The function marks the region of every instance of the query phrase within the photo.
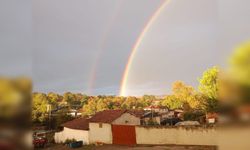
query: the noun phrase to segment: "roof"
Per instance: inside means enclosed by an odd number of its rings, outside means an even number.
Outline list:
[[[111,123],[118,118],[124,113],[128,111],[124,110],[103,110],[105,111],[97,112],[91,119],[90,117],[90,122],[108,123]]]
[[[128,110],[128,114],[129,113],[135,116],[140,118],[144,116],[145,112],[144,110]]]
[[[141,117],[143,118],[147,118],[156,117],[160,116],[159,113],[155,112],[147,112]]]
[[[216,113],[208,113],[206,116],[207,119],[218,118],[218,114]]]
[[[85,130],[89,130],[89,119],[85,118],[79,118],[72,120],[61,125],[64,127],[70,128],[70,129]]]
[[[244,105],[246,106],[242,106],[238,108],[238,112],[241,113],[250,113],[250,105]]]
[[[168,107],[164,106],[159,106],[151,105],[144,108],[145,109],[168,109]]]

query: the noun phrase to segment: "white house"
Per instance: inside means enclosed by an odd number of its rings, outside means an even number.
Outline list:
[[[80,118],[67,122],[61,125],[64,127],[63,130],[63,131],[55,133],[55,142],[58,143],[62,143],[64,142],[68,139],[74,139],[78,141],[83,141],[83,144],[89,144],[89,120],[85,118]]]
[[[104,110],[106,111],[99,112],[94,115],[89,121],[89,142],[92,143],[99,143],[112,144],[112,138],[113,140],[112,133],[112,124],[115,125],[140,125],[140,118],[129,111],[125,110]]]

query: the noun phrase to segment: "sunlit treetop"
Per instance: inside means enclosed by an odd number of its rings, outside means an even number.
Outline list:
[[[218,97],[218,80],[219,72],[219,68],[215,66],[216,67],[213,67],[209,69],[204,72],[202,78],[198,79],[200,84],[199,85],[199,91],[208,97],[212,99],[217,99]]]
[[[250,41],[247,42],[243,44],[238,47],[230,58],[229,62],[230,66],[230,70],[235,79],[242,84],[250,86]]]

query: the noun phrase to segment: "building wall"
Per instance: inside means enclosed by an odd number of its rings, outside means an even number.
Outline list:
[[[140,118],[136,117],[135,116],[130,114],[131,113],[125,113],[123,114],[118,118],[112,122],[112,124],[121,125],[140,125]]]
[[[136,130],[136,134],[137,144],[177,144],[186,145],[184,144],[191,145],[214,145],[216,144],[214,139],[215,135],[215,134],[214,130],[190,130],[175,128],[166,128],[146,127],[138,127],[137,125]]]
[[[168,144],[191,145],[206,145],[217,146],[219,150],[234,150],[238,149],[243,150],[249,150],[250,148],[250,141],[249,143],[250,135],[250,128],[232,128],[222,129],[208,128],[209,129],[202,128],[186,128],[182,127],[176,128],[152,127],[148,127],[136,126],[136,138],[137,144]]]
[[[77,130],[64,127],[63,131],[55,133],[55,142],[57,143],[61,143],[65,142],[66,139],[76,139],[78,141],[83,141],[83,144],[89,144],[89,131],[85,130]]]
[[[111,124],[103,123],[89,123],[89,130],[90,128],[89,137],[89,142],[92,143],[99,143],[97,142],[108,144],[112,144],[112,133]]]

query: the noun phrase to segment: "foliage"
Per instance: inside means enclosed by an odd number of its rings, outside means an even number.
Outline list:
[[[245,85],[246,85],[250,86],[250,41],[248,41],[237,48],[233,54],[230,59],[230,68],[235,78],[241,83]]]
[[[47,94],[41,93],[34,93],[33,95],[32,112],[32,121],[35,122],[45,122],[45,121],[47,118],[47,107],[49,103],[48,104],[48,99],[46,95]]]
[[[200,107],[207,112],[214,112],[218,111],[219,105],[219,100],[218,102],[219,96],[219,82],[220,84],[219,75],[220,71],[219,71],[218,67],[213,67],[211,68],[210,68],[203,73],[203,75],[199,80],[200,84],[199,85],[200,96],[199,94],[201,104],[202,106]]]
[[[182,107],[184,103],[184,102],[180,100],[173,95],[168,95],[170,96],[166,96],[165,98],[161,103],[162,106],[166,106],[171,109],[173,109],[182,108]]]
[[[250,41],[247,42],[241,45],[237,48],[233,54],[230,59],[230,72],[235,82],[236,86],[238,86],[240,91],[237,91],[240,96],[239,95],[239,100],[245,103],[250,103]]]
[[[31,104],[31,96],[32,84],[30,79],[28,78],[20,77],[16,78],[0,77],[0,121],[7,123],[5,124],[9,124],[20,127],[21,126],[25,126],[30,123],[29,122],[31,118],[31,110],[30,112]]]
[[[209,69],[204,72],[202,78],[199,79],[199,87],[198,87],[200,92],[211,99],[218,99],[218,83],[219,85],[218,79],[219,71],[218,67],[213,67]]]
[[[69,112],[68,109],[69,108],[65,108],[63,109],[62,109],[58,111],[57,110],[57,115],[55,116],[51,119],[51,123],[49,124],[51,124],[51,128],[54,129],[58,130],[61,125],[62,124],[73,119],[73,117],[67,113]]]
[[[169,107],[171,109],[182,108],[186,109],[195,108],[199,108],[200,106],[200,97],[199,97],[197,92],[195,91],[193,87],[189,86],[184,83],[180,81],[177,81],[173,83],[172,88],[172,95],[169,95],[165,97],[165,98],[161,103],[161,105]]]
[[[84,113],[86,115],[92,115],[100,111],[112,109],[141,109],[145,107],[150,105],[152,100],[151,98],[147,98],[143,97],[144,98],[130,97],[123,97],[105,96],[96,96],[98,97],[93,97],[90,99],[88,101],[83,107]]]

